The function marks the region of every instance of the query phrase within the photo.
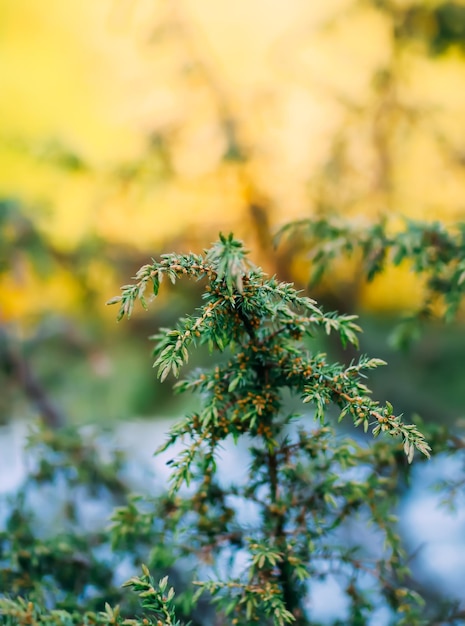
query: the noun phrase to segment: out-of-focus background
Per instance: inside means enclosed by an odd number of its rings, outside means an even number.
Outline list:
[[[264,0],[233,2],[222,0],[83,0],[79,2],[7,0],[0,4],[0,414],[5,442],[13,427],[42,415],[49,424],[98,424],[124,428],[131,422],[180,415],[184,403],[155,382],[147,336],[197,305],[198,290],[194,284],[175,294],[163,293],[151,313],[137,313],[129,323],[115,324],[115,311],[104,304],[151,257],[168,251],[201,251],[224,230],[244,240],[254,259],[268,271],[304,287],[309,275],[308,259],[285,244],[274,248],[273,237],[280,225],[312,215],[340,215],[373,220],[387,216],[394,221],[402,216],[452,223],[465,218],[465,2],[435,0],[327,0],[323,2]],[[460,322],[445,328],[435,323],[408,355],[400,357],[387,340],[397,316],[414,308],[422,293],[421,281],[405,268],[391,269],[368,285],[361,278],[356,264],[344,262],[316,293],[327,307],[361,314],[365,333],[361,349],[392,363],[373,383],[378,397],[387,397],[409,416],[416,411],[429,421],[452,424],[464,414],[463,359],[465,336]],[[423,578],[435,581],[438,557],[449,549],[429,536]],[[430,502],[429,516],[437,521],[437,501],[416,491],[404,507],[417,515],[421,498]],[[11,456],[0,482],[13,488],[22,469]]]

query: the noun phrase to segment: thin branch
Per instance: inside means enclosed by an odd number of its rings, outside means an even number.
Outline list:
[[[8,371],[12,379],[16,382],[30,402],[41,416],[46,425],[54,429],[58,428],[64,425],[66,420],[63,415],[54,404],[50,398],[48,393],[35,374],[30,364],[19,349],[13,344],[5,328],[0,326],[0,364],[3,360],[4,369]]]

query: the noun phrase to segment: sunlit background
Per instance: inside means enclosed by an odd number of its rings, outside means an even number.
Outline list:
[[[386,214],[457,221],[463,214],[465,103],[462,25],[463,9],[459,3],[331,0],[323,3],[264,1],[229,3],[217,1],[154,2],[150,0],[111,0],[70,4],[51,0],[46,9],[34,0],[1,3],[0,191],[4,202],[16,202],[58,254],[67,255],[92,241],[142,254],[176,247],[203,247],[222,229],[235,230],[268,266],[270,236],[281,223],[322,211],[375,217]],[[71,310],[82,299],[71,280],[72,272],[51,272],[47,280],[35,280],[36,269],[19,257],[14,259],[14,271],[2,275],[2,318],[22,321],[45,309]],[[396,293],[380,282],[363,290],[362,302],[377,309],[406,304],[413,282],[396,276]],[[86,264],[86,279],[106,296],[121,278],[104,263],[105,255],[94,254]],[[38,292],[49,294],[51,300],[38,302]]]
[[[118,326],[106,301],[150,258],[166,251],[202,251],[223,230],[243,239],[256,262],[281,278],[305,286],[310,272],[307,256],[283,244],[275,248],[272,240],[280,225],[312,215],[341,215],[369,222],[385,216],[394,225],[404,216],[452,223],[465,218],[465,3],[436,0],[290,0],[110,0],[67,2],[60,0],[4,0],[0,6],[0,420],[10,460],[1,481],[12,490],[21,478],[20,444],[24,425],[44,413],[50,424],[104,424],[123,429],[132,421],[154,433],[153,417],[179,416],[185,405],[155,383],[147,337],[159,326],[196,307],[197,289],[192,285],[179,294],[162,293],[156,308]],[[388,397],[409,415],[419,413],[427,420],[451,424],[464,414],[463,356],[465,337],[460,323],[445,329],[436,324],[405,358],[390,348],[388,338],[398,316],[415,307],[423,288],[407,266],[390,270],[370,284],[361,281],[355,263],[342,263],[317,294],[327,307],[361,314],[367,331],[361,348],[393,364],[374,384],[378,397]],[[419,568],[422,583],[447,586],[448,561],[436,569],[435,536],[425,530],[428,544]],[[432,518],[438,526],[437,500],[414,489],[405,502],[405,521]],[[463,515],[447,522],[458,529],[452,550],[462,550],[461,564],[450,565],[453,577],[464,577]]]

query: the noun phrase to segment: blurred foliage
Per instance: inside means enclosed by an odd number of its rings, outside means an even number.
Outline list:
[[[356,283],[355,275],[362,269],[364,274],[359,280],[359,284],[366,280],[370,282],[385,271],[386,267],[407,264],[423,284],[423,297],[415,305],[415,309],[396,330],[393,341],[398,348],[405,348],[414,337],[418,337],[421,330],[421,323],[436,316],[450,322],[458,316],[465,291],[465,223],[458,223],[449,229],[439,222],[426,223],[407,220],[403,228],[394,230],[385,220],[369,226],[336,219],[322,219],[316,220],[308,219],[286,225],[277,235],[278,242],[283,236],[290,236],[293,249],[299,247],[307,252],[311,269],[310,286],[314,287],[333,270],[335,262],[358,255],[358,263],[352,281]]]
[[[440,55],[446,53],[452,48],[458,49],[461,53],[465,53],[465,6],[458,2],[446,2],[428,6],[414,5],[407,8],[403,17],[397,28],[396,34],[398,38],[414,39],[426,45],[431,55]]]
[[[75,624],[116,623],[97,615],[110,603],[119,605],[120,616],[133,617],[138,613],[136,601],[121,589],[121,582],[140,568],[142,559],[156,572],[165,572],[172,567],[174,558],[164,546],[166,539],[158,522],[143,532],[134,515],[129,521],[129,511],[135,508],[141,497],[134,495],[127,474],[128,459],[112,448],[102,432],[67,429],[58,431],[45,428],[37,428],[30,433],[27,447],[28,473],[22,488],[5,502],[6,496],[2,497],[5,514],[0,535],[0,614],[4,624]],[[108,520],[114,508],[115,524],[122,524],[121,507],[126,511],[125,523],[130,523],[131,538],[115,540],[108,528]],[[150,506],[154,521],[166,515],[166,499],[162,496],[159,500],[147,498],[144,507]],[[175,600],[181,615],[192,614],[189,591]],[[187,582],[186,574],[173,569],[172,574],[180,591]]]
[[[2,518],[0,536],[0,613],[5,625],[67,626],[89,624],[157,624],[158,612],[165,609],[184,621],[190,617],[192,626],[218,624],[218,611],[205,596],[199,597],[192,587],[193,577],[211,567],[210,553],[200,548],[200,537],[207,533],[210,542],[219,541],[218,529],[209,534],[216,519],[204,510],[209,498],[215,491],[217,506],[224,487],[212,482],[205,487],[203,474],[198,494],[171,496],[165,493],[134,495],[126,471],[133,461],[114,449],[108,435],[95,430],[36,428],[30,432],[27,450],[28,473],[22,487],[14,496],[2,497]],[[350,529],[350,516],[357,510],[359,517],[367,506],[392,541],[398,542],[394,511],[400,485],[404,489],[409,481],[410,467],[398,446],[380,440],[368,448],[348,439],[337,438],[335,450],[331,426],[315,430],[307,441],[312,480],[305,488],[314,503],[307,514],[316,516],[312,544],[314,551],[321,541],[330,541],[329,553],[343,555],[360,568],[360,579],[366,581],[362,562],[375,549],[365,532],[362,552],[358,532],[356,543]],[[410,623],[462,624],[462,613],[456,605],[440,599],[439,605],[425,606],[415,618],[413,605],[408,612]],[[356,593],[356,588],[350,580],[346,591],[353,599],[352,618],[363,624],[376,605],[372,592]],[[386,570],[382,575],[387,586],[387,600],[392,607],[401,600],[404,612],[407,596],[402,589],[395,593],[393,571]],[[252,533],[252,527],[238,528],[233,506],[225,522],[230,528],[229,541],[238,551],[242,543],[241,532]],[[427,433],[436,451],[459,449],[444,430],[436,428]],[[140,578],[135,575],[143,562],[148,564],[156,580],[164,584],[167,572],[176,589],[176,596],[157,595],[158,586],[142,564],[143,574]],[[263,542],[250,547],[257,567],[274,556]],[[345,468],[364,467],[367,471],[362,481],[348,472],[346,480],[339,469],[335,476],[330,468],[340,461]],[[120,585],[129,576],[132,589],[146,592],[141,598],[145,610],[141,612],[134,597],[125,592]],[[346,508],[338,509],[331,497],[322,497],[328,488],[339,503],[343,492],[348,499]],[[200,534],[193,538],[191,525],[196,517],[202,520]],[[396,543],[400,562],[405,559],[403,545]],[[369,486],[371,497],[363,498],[365,479]],[[259,447],[256,441],[254,463],[260,462]],[[326,508],[324,523],[317,511]],[[232,555],[224,554],[230,570]],[[231,586],[231,592],[235,594],[241,589]],[[341,573],[348,574],[346,562]],[[334,525],[339,510],[339,525]],[[296,494],[295,485],[288,493]],[[306,476],[303,465],[301,479]]]

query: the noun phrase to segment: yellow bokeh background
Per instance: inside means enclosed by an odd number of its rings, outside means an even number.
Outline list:
[[[155,252],[182,239],[196,246],[208,245],[219,230],[234,231],[259,256],[260,236],[249,207],[264,204],[272,230],[291,220],[308,216],[326,206],[348,215],[363,214],[370,220],[385,214],[451,222],[463,218],[465,177],[461,154],[465,123],[465,61],[455,47],[438,57],[429,56],[416,40],[395,49],[392,19],[374,3],[336,0],[322,2],[262,0],[231,3],[224,0],[194,0],[155,2],[151,0],[49,1],[46,6],[37,0],[7,0],[0,5],[0,197],[16,199],[56,248],[69,252],[92,233],[106,241]],[[47,308],[72,309],[80,295],[65,271],[40,279],[28,265],[20,275],[11,271],[0,278],[2,317],[17,320]],[[393,269],[362,290],[363,305],[376,309],[414,306],[423,288],[407,268]],[[396,75],[392,86],[376,88],[387,68]],[[111,290],[115,277],[109,267],[101,288]],[[397,0],[398,11],[408,3]],[[302,277],[307,270],[302,259]]]

